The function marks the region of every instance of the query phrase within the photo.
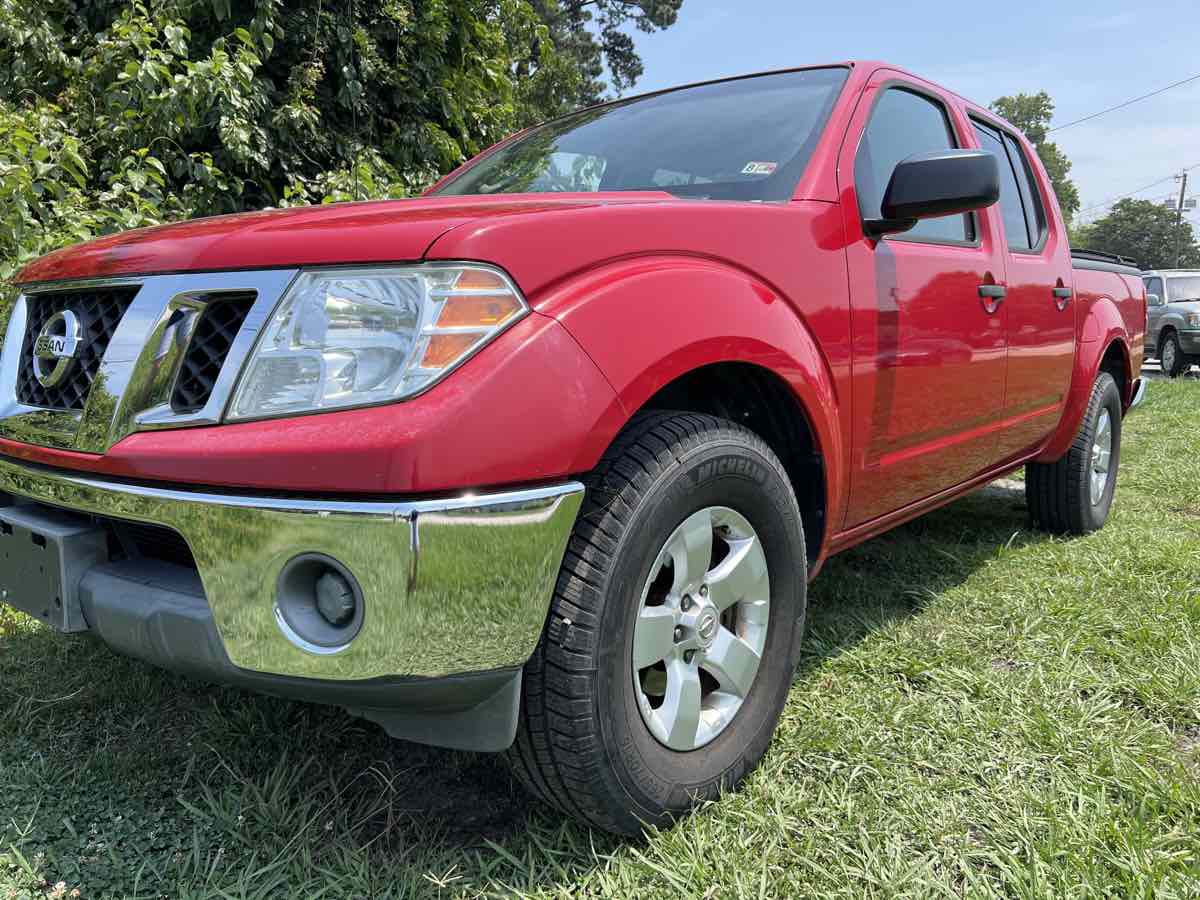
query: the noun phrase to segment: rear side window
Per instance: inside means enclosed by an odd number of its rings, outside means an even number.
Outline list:
[[[1025,210],[1028,229],[1031,237],[1031,246],[1036,247],[1040,245],[1047,228],[1045,211],[1033,172],[1026,151],[1012,135],[1003,133],[1005,145],[1014,166]]]
[[[873,110],[859,147],[855,162],[855,179],[861,213],[864,219],[881,218],[882,201],[895,165],[912,155],[957,148],[958,144],[945,109],[940,103],[916,92],[900,88],[888,88]],[[901,240],[912,239],[940,242],[969,242],[974,240],[974,221],[970,214],[920,220],[915,227],[896,237]]]
[[[1157,295],[1160,299],[1164,299],[1163,283],[1162,279],[1157,277],[1145,280],[1147,294],[1152,294]]]
[[[996,156],[1000,175],[1000,203],[1008,247],[1012,249],[1030,250],[1033,245],[1016,172],[1000,132],[973,119],[973,125],[982,148]]]
[[[1045,212],[1027,156],[1017,140],[1010,134],[973,118],[972,122],[982,149],[993,153],[997,158],[1000,174],[1001,193],[1000,202],[1005,228],[1007,244],[1011,250],[1030,251],[1040,246],[1046,227]]]

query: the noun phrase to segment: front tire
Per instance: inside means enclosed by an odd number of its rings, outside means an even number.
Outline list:
[[[1088,406],[1075,439],[1067,453],[1055,463],[1029,463],[1026,467],[1026,497],[1031,519],[1035,527],[1058,534],[1085,534],[1100,528],[1105,524],[1111,507],[1119,469],[1122,421],[1121,399],[1115,380],[1106,372],[1101,372],[1094,383]]]
[[[634,835],[646,825],[661,825],[740,783],[765,752],[787,696],[803,630],[806,599],[806,561],[803,529],[796,499],[781,463],[759,437],[734,423],[706,415],[655,412],[635,418],[586,480],[588,491],[566,553],[543,635],[524,672],[521,717],[510,759],[519,778],[540,799],[594,827]]]
[[[1168,378],[1175,378],[1190,368],[1190,361],[1181,348],[1177,335],[1173,330],[1164,335],[1159,355],[1161,369]]]

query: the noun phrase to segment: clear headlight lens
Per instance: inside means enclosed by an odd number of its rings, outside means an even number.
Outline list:
[[[1191,327],[1196,328],[1200,328],[1200,313],[1189,313],[1186,317],[1187,324]]]
[[[525,314],[528,308],[514,284],[500,271],[476,264],[432,264],[407,267],[305,271],[297,278],[265,326],[240,378],[228,416],[233,421],[380,403],[412,396],[447,374]]]

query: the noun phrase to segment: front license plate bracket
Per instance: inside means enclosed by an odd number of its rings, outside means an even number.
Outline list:
[[[34,504],[18,504],[0,507],[0,601],[7,603],[61,632],[84,632],[89,628],[80,604],[78,586],[86,570],[109,560],[106,530],[87,517],[58,509]]]

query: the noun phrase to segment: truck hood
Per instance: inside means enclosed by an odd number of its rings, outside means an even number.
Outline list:
[[[180,272],[409,261],[420,260],[436,238],[463,224],[489,218],[595,206],[670,201],[670,195],[653,192],[598,196],[591,194],[484,197],[444,197],[337,204],[206,218],[124,232],[56,251],[25,265],[14,280],[19,283]]]

